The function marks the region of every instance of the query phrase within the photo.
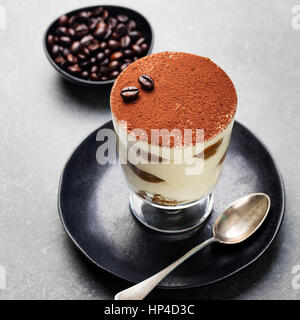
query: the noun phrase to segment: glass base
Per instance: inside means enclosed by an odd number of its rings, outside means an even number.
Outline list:
[[[163,209],[155,207],[149,204],[132,192],[130,194],[130,208],[132,213],[141,223],[150,228],[157,231],[167,233],[179,233],[187,231],[200,226],[209,216],[213,208],[213,195],[211,194],[195,203],[195,205],[182,209],[177,210],[171,209]]]

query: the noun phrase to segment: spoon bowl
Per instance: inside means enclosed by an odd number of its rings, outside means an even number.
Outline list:
[[[255,193],[257,194],[252,194],[239,199],[234,202],[224,210],[223,214],[219,216],[214,225],[213,232],[214,237],[218,242],[226,244],[236,244],[245,240],[253,234],[258,229],[265,219],[270,209],[271,201],[268,195],[261,193]]]

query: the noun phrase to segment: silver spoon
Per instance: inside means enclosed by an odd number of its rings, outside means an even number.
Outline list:
[[[142,300],[172,271],[182,263],[197,252],[213,242],[217,242],[225,244],[236,244],[245,240],[253,234],[261,225],[265,219],[269,211],[271,203],[269,196],[262,193],[257,193],[246,196],[234,202],[219,216],[214,225],[213,230],[213,237],[196,246],[182,257],[163,270],[147,279],[125,290],[120,292],[115,296],[115,300]]]

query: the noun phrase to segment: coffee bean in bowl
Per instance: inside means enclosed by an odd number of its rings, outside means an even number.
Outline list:
[[[151,53],[153,36],[151,27],[149,23],[140,13],[128,8],[116,6],[94,6],[76,10],[62,15],[51,24],[45,33],[44,42],[44,46],[46,54],[50,62],[59,73],[66,79],[76,83],[95,86],[105,84],[112,84],[121,72],[130,64],[138,59]]]

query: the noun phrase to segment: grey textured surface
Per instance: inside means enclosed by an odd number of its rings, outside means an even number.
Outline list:
[[[6,290],[0,290],[0,299],[111,299],[116,292],[126,287],[127,283],[118,280],[89,264],[74,247],[62,228],[57,212],[57,191],[60,173],[69,154],[81,139],[110,118],[108,101],[109,93],[106,89],[91,89],[78,87],[62,81],[46,59],[42,50],[42,35],[48,24],[60,14],[81,6],[100,3],[98,1],[0,0],[6,6],[6,30],[0,30],[1,47],[0,54],[0,136],[0,265],[5,268],[7,277]],[[268,252],[253,265],[237,275],[222,282],[205,288],[173,292],[155,291],[148,298],[243,299],[300,299],[300,291],[292,288],[292,267],[300,264],[300,253],[298,248],[300,223],[298,212],[300,205],[299,144],[300,132],[299,118],[300,114],[299,68],[300,30],[293,30],[291,25],[293,1],[219,1],[173,0],[171,5],[169,1],[145,1],[129,0],[112,2],[135,8],[144,14],[152,23],[155,34],[154,52],[172,49],[197,53],[211,58],[228,72],[236,86],[239,98],[237,119],[257,134],[268,146],[277,161],[285,180],[287,196],[286,216],[280,234]]]

